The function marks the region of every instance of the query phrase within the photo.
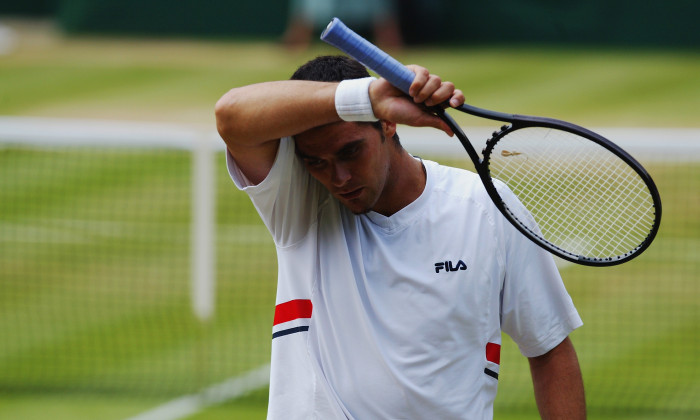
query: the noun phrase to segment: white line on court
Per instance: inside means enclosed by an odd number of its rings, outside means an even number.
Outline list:
[[[125,420],[177,420],[193,415],[209,407],[240,397],[249,392],[269,385],[270,364],[267,364],[240,376],[234,377],[218,384],[210,386],[195,394],[187,395],[174,399],[146,412],[131,417]]]
[[[224,150],[224,144],[213,128],[182,124],[103,120],[0,116],[0,144],[15,144],[41,146],[87,146],[132,147],[166,147],[190,150],[196,142],[205,141],[214,150]],[[647,160],[700,161],[700,128],[620,127],[596,127],[592,130],[607,137],[638,159]],[[461,156],[464,152],[458,141],[435,129],[401,126],[398,130],[403,145],[409,152],[434,156]],[[462,127],[478,152],[497,125],[489,127]]]
[[[182,231],[180,224],[149,223],[144,222],[74,219],[28,218],[19,222],[10,222],[0,221],[0,244],[45,244],[49,243],[58,244],[85,244],[112,239],[142,238],[146,236],[164,241],[187,241],[189,232]],[[217,227],[218,241],[223,244],[273,244],[272,239],[266,228],[261,223],[240,225],[222,224]],[[173,229],[163,229],[169,227]]]
[[[651,161],[696,162],[700,160],[700,128],[660,128],[626,127],[600,127],[592,130],[605,136],[643,163]],[[398,130],[401,142],[405,149],[414,154],[439,157],[464,156],[465,152],[458,140],[432,128],[418,128],[401,126]],[[493,127],[466,127],[462,128],[476,150],[480,152],[493,131]]]

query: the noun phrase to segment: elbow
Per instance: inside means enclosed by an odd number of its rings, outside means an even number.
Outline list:
[[[233,95],[229,92],[218,100],[215,106],[216,127],[219,134],[226,142],[235,137],[236,130],[235,123],[236,120],[235,115],[235,100]]]
[[[250,105],[246,98],[245,92],[240,88],[234,88],[222,96],[216,103],[214,109],[217,130],[222,139],[229,145],[234,144],[240,141],[248,141],[251,135],[251,128]]]

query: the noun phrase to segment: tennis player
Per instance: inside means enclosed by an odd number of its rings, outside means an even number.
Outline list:
[[[497,211],[476,175],[412,156],[400,146],[396,124],[436,127],[452,134],[442,121],[423,107],[447,103],[456,106],[464,102],[463,93],[423,68],[411,66],[416,75],[409,98],[382,79],[372,79],[362,65],[346,57],[320,57],[300,67],[291,79],[233,88],[216,105],[217,128],[227,145],[227,168],[235,184],[249,195],[277,246],[279,275],[272,341],[269,419],[492,419],[499,372],[501,332],[507,332],[530,362],[537,404],[543,419],[585,419],[585,404],[582,380],[576,355],[568,335],[582,323],[550,255],[519,234]]]

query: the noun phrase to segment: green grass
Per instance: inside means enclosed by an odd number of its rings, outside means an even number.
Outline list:
[[[274,249],[246,196],[236,191],[226,176],[222,159],[218,159],[217,314],[205,325],[193,319],[189,298],[190,157],[184,152],[0,148],[0,418],[119,419],[142,412],[174,398],[268,363],[276,273]],[[648,164],[661,192],[665,215],[658,239],[637,261],[607,270],[568,265],[561,273],[586,325],[572,335],[583,369],[592,419],[632,419],[695,418],[700,412],[700,359],[699,264],[700,246],[700,164]],[[322,46],[303,54],[287,52],[270,43],[207,42],[58,38],[47,44],[26,45],[13,55],[0,58],[0,114],[83,118],[140,119],[213,126],[212,105],[231,86],[288,77],[297,64],[316,54],[334,52]],[[655,51],[609,51],[520,48],[407,49],[400,56],[403,62],[418,62],[458,83],[472,104],[505,111],[549,115],[591,125],[696,126],[700,102],[700,56],[690,53]],[[496,414],[501,419],[537,419],[527,365],[511,341],[505,339]],[[265,418],[266,389],[203,411],[192,419]]]
[[[4,240],[0,243],[0,276],[3,280],[0,296],[0,362],[3,372],[0,387],[9,389],[66,388],[75,390],[145,392],[154,387],[145,378],[163,378],[160,392],[174,393],[189,392],[267,361],[266,355],[251,354],[247,359],[232,358],[227,370],[208,363],[209,348],[220,349],[219,341],[227,342],[226,351],[244,355],[246,342],[240,338],[268,330],[271,313],[267,303],[274,290],[271,279],[261,285],[259,278],[274,279],[274,264],[255,268],[256,260],[274,261],[273,250],[258,247],[251,252],[244,244],[227,245],[222,237],[221,260],[225,262],[228,251],[237,256],[233,264],[223,264],[220,271],[229,277],[222,279],[218,321],[202,327],[191,315],[189,299],[189,157],[183,152],[113,153],[12,151],[0,153],[4,174],[0,196],[1,229]],[[23,177],[26,168],[51,167],[42,185],[36,177]],[[267,298],[228,304],[227,295],[257,297]],[[138,382],[132,374],[125,374],[125,366],[145,379]],[[202,358],[201,367],[181,362]],[[104,376],[115,378],[107,383],[101,383]],[[226,203],[228,208],[242,198]],[[202,377],[192,382],[195,372]],[[222,216],[222,225],[230,221]]]
[[[188,303],[187,263],[189,183],[176,175],[189,172],[183,152],[99,153],[9,150],[2,166],[6,183],[0,191],[3,237],[0,247],[0,303],[0,365],[4,374],[0,380],[0,418],[31,417],[31,413],[74,412],[71,418],[91,418],[87,410],[103,410],[99,418],[121,418],[130,406],[134,413],[267,363],[275,276],[274,251],[260,226],[246,197],[231,190],[219,158],[219,294],[217,318],[206,326],[194,321]],[[698,288],[697,277],[700,226],[693,214],[700,189],[700,168],[696,165],[648,165],[664,197],[664,225],[657,241],[636,262],[608,269],[568,266],[562,273],[586,325],[573,335],[583,367],[589,403],[593,411],[656,415],[697,413],[700,408],[694,395],[698,388]],[[497,410],[500,418],[508,418],[513,410],[536,416],[526,362],[506,338]],[[198,418],[232,415],[236,418],[263,418],[266,398],[259,393],[207,410]],[[32,178],[20,182],[27,168],[49,168],[48,189]],[[28,228],[40,229],[44,243],[31,242]],[[66,225],[66,218],[83,222]],[[89,164],[109,159],[108,165]],[[96,222],[118,222],[117,227]]]

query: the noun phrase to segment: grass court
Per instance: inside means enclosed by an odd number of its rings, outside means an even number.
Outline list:
[[[189,302],[190,178],[191,157],[187,151],[72,147],[41,148],[0,145],[0,419],[125,419],[268,363],[276,277],[275,250],[246,196],[236,190],[226,175],[222,154],[217,161],[217,313],[209,323],[201,323],[193,317]],[[637,419],[696,418],[700,413],[700,309],[700,217],[700,161],[643,161],[659,187],[664,207],[661,231],[649,250],[633,262],[608,269],[566,265],[561,274],[586,325],[571,335],[581,361],[591,419]],[[17,52],[0,58],[0,115],[153,121],[214,128],[213,105],[229,87],[289,77],[297,65],[316,55],[336,52],[320,45],[305,53],[292,53],[271,42],[249,42],[61,37],[44,27],[23,37]],[[460,86],[471,104],[500,111],[550,116],[593,127],[698,127],[697,111],[700,107],[700,55],[690,51],[477,47],[408,49],[396,54],[402,62],[422,64]],[[495,418],[516,420],[537,418],[527,364],[510,340],[505,338]],[[266,415],[267,392],[262,388],[188,418],[192,419],[261,419]],[[480,121],[458,115],[460,124],[476,124]]]

